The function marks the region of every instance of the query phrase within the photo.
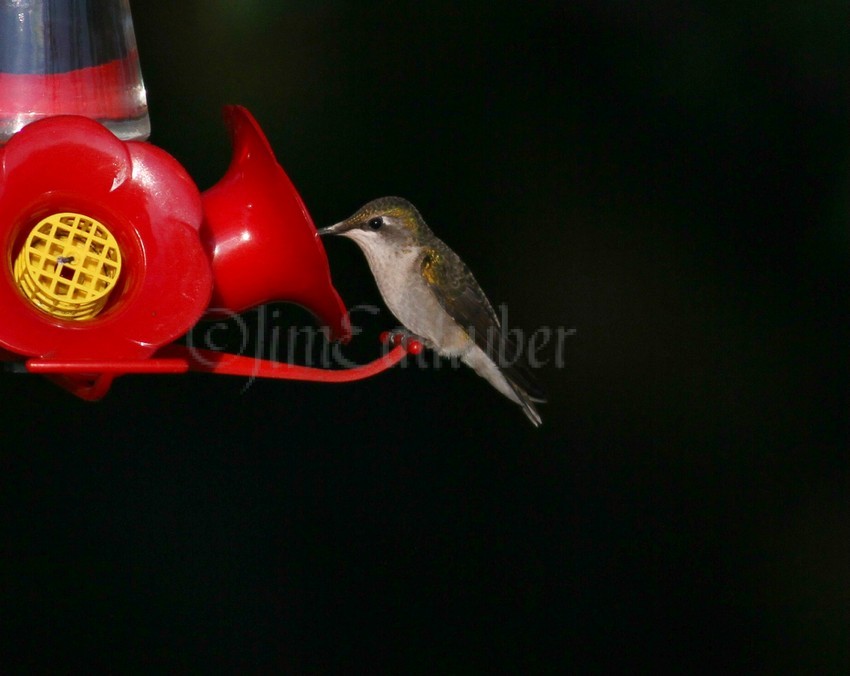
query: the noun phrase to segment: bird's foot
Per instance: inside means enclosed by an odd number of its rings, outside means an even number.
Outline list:
[[[381,333],[380,337],[382,344],[390,345],[394,347],[403,346],[409,354],[418,355],[424,350],[424,339],[421,338],[403,329],[397,329],[393,331],[385,331]]]

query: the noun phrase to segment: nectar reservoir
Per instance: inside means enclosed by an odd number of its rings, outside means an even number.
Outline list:
[[[0,3],[0,144],[4,143],[25,125],[40,118],[65,114],[81,115],[99,121],[123,140],[144,140],[149,136],[150,128],[146,98],[128,0],[90,0],[83,2],[68,0],[26,0]]]

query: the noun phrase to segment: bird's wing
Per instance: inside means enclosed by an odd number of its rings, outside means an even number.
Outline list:
[[[439,245],[427,249],[422,259],[420,269],[422,276],[442,307],[460,326],[464,327],[477,346],[485,352],[499,367],[507,378],[524,391],[533,401],[545,402],[545,395],[525,365],[525,355],[521,354],[521,349],[504,333],[494,310],[469,269],[447,245],[439,241]]]

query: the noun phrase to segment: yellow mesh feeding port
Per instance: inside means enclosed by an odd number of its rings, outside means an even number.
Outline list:
[[[14,267],[15,279],[23,294],[39,309],[57,318],[77,320],[86,320],[95,316],[102,310],[119,279],[121,268],[121,256],[116,240],[103,224],[84,215],[73,213],[56,213],[42,220],[33,228],[16,259]]]

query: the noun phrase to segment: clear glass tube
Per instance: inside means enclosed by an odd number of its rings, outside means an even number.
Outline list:
[[[144,140],[150,135],[150,126],[146,98],[128,0],[0,0],[0,145],[25,125],[39,118],[63,114],[83,115],[99,121],[124,140]]]

